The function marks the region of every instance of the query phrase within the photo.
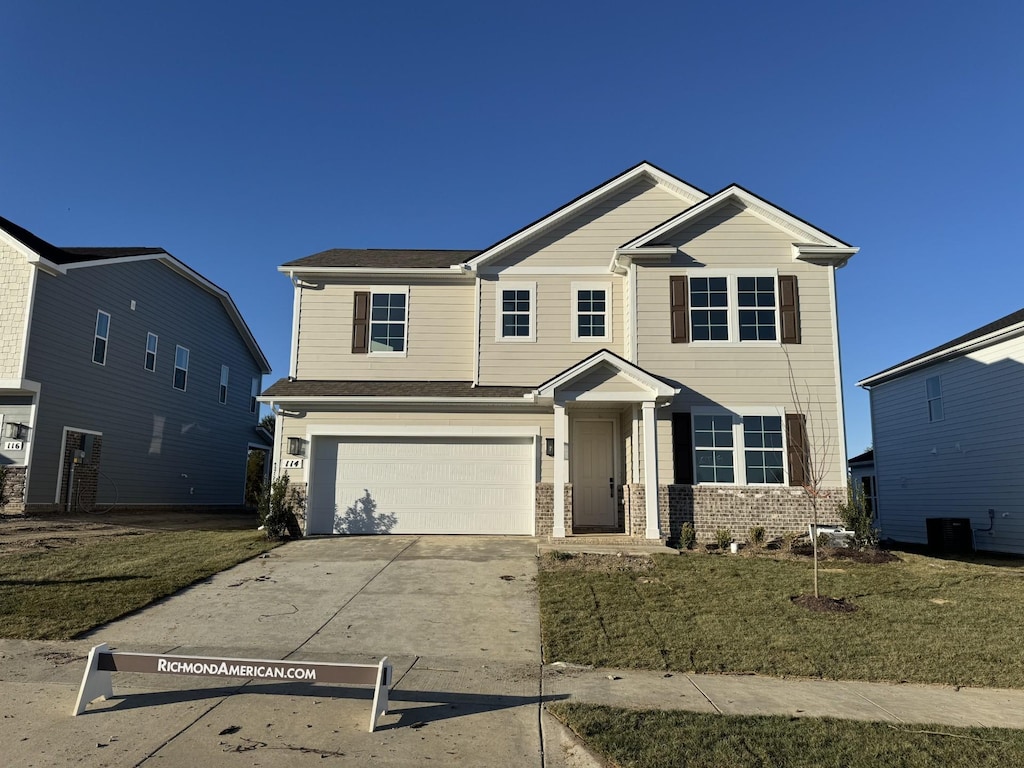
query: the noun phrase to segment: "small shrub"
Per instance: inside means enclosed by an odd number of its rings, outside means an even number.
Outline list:
[[[868,506],[868,502],[862,489],[851,482],[847,482],[847,500],[838,504],[837,508],[846,528],[854,532],[854,545],[858,548],[876,547],[878,542],[878,531],[873,526],[873,513]]]
[[[715,533],[715,541],[720,551],[724,551],[728,549],[733,540],[733,535],[730,529],[718,529]]]
[[[828,548],[832,546],[832,538],[829,533],[822,531],[817,534],[817,546],[819,551],[824,548]]]
[[[687,550],[692,549],[696,542],[696,533],[693,523],[687,522],[681,526],[680,533],[680,547]]]
[[[287,472],[273,481],[270,485],[263,488],[259,496],[258,509],[261,522],[268,538],[273,540],[282,539],[289,533],[293,534],[299,530],[295,514],[296,502],[301,503],[301,499],[289,492],[289,480]]]
[[[800,530],[793,532],[789,532],[783,533],[782,538],[783,548],[788,551],[792,551],[797,541],[803,534]]]
[[[766,530],[764,526],[757,525],[750,528],[748,532],[748,540],[751,545],[759,548],[764,545],[766,538]]]
[[[572,553],[563,551],[555,550],[550,553],[553,560],[560,561],[565,561],[573,559],[576,556]]]

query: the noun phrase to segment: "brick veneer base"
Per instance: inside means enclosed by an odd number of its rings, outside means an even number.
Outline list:
[[[673,545],[678,544],[682,524],[693,523],[698,542],[714,541],[716,530],[729,529],[737,541],[746,541],[750,527],[763,526],[769,540],[790,532],[804,531],[813,518],[811,499],[802,488],[782,487],[778,488],[665,485],[659,487],[659,525],[663,539]],[[627,525],[634,536],[642,536],[645,528],[645,488],[641,485],[626,486],[625,500]],[[826,489],[818,503],[818,519],[821,524],[838,523],[837,503],[845,498],[844,489]]]
[[[5,503],[0,509],[0,515],[19,515],[25,513],[24,493],[27,467],[6,466],[6,472],[5,485],[0,496]]]

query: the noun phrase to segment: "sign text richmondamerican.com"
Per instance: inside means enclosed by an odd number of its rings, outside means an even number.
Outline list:
[[[317,681],[316,669],[291,666],[269,666],[246,664],[228,664],[224,661],[214,662],[175,660],[162,658],[157,660],[157,672],[176,674],[262,678],[265,679],[281,679]]]

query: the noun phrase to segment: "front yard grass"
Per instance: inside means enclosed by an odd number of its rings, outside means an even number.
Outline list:
[[[791,597],[812,591],[810,561],[712,554],[629,558],[558,553],[545,555],[538,578],[545,660],[602,666],[709,673],[756,673],[766,675],[1024,688],[1024,643],[1019,642],[1024,620],[1024,567],[1011,560],[991,565],[899,553],[899,561],[875,565],[832,559],[821,564],[820,593],[855,603],[857,610],[851,613],[817,613],[791,603]]]
[[[66,640],[151,603],[218,572],[264,552],[277,545],[255,531],[221,530],[184,530],[78,541],[74,546],[39,552],[10,553],[0,556],[0,636],[9,638]]]
[[[641,711],[574,703],[551,704],[548,709],[596,750],[622,768],[736,768],[778,766],[789,768],[924,768],[937,765],[949,768],[997,768],[1024,764],[1024,730],[963,728],[775,716],[735,716],[677,711]]]

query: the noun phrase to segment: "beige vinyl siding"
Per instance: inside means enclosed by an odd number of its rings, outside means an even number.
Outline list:
[[[614,249],[683,211],[690,205],[648,180],[641,180],[592,205],[588,208],[492,263],[490,267],[563,267],[569,265],[577,267],[607,267],[611,260]]]
[[[469,381],[473,378],[474,288],[472,281],[450,282],[423,279],[390,283],[378,281],[361,283],[326,281],[314,287],[301,290],[298,336],[297,378],[309,380],[446,380]],[[354,292],[377,288],[393,289],[396,293],[408,289],[407,320],[407,354],[403,356],[383,356],[351,353]]]
[[[605,349],[624,355],[623,294],[623,279],[618,276],[601,276],[599,282],[610,285],[612,294],[610,318],[612,340],[572,341],[573,301],[572,283],[595,282],[589,275],[585,281],[577,275],[541,275],[530,279],[536,281],[536,341],[496,341],[496,299],[504,278],[482,278],[481,291],[480,385],[536,386],[596,352]],[[522,275],[517,275],[506,282],[522,283]]]
[[[507,407],[502,410],[480,408],[473,412],[455,410],[457,406],[437,405],[429,412],[402,406],[386,405],[387,410],[309,410],[301,417],[284,417],[281,436],[276,438],[285,446],[289,437],[305,438],[310,429],[333,427],[348,429],[359,426],[384,427],[480,427],[486,435],[486,428],[522,427],[539,429],[541,438],[539,449],[541,457],[541,482],[553,482],[553,459],[544,453],[544,438],[554,437],[553,415],[550,410],[536,409],[523,410]],[[302,470],[288,469],[289,475],[294,482],[305,482],[305,466]],[[473,407],[471,402],[464,407]]]
[[[900,541],[926,542],[926,517],[970,518],[975,530],[989,527],[988,509],[995,509],[995,523],[992,532],[976,532],[976,545],[980,549],[1024,554],[1024,437],[1024,339],[1018,338],[907,375],[871,389],[872,422],[879,510],[883,535]],[[944,419],[930,423],[925,383],[932,375],[940,377]]]
[[[0,284],[3,290],[3,299],[0,303],[0,379],[20,379],[22,374],[25,322],[25,316],[30,298],[29,292],[32,267],[23,255],[8,245],[0,242]]]
[[[688,410],[693,406],[717,405],[741,410],[743,406],[778,406],[790,411],[807,411],[809,433],[818,445],[830,445],[827,462],[831,467],[825,486],[842,485],[845,474],[838,445],[839,427],[834,341],[835,327],[830,298],[831,269],[793,259],[792,238],[754,215],[730,204],[667,239],[681,251],[670,262],[637,266],[637,365],[682,384],[682,389],[669,410]],[[797,275],[802,343],[785,345],[766,342],[672,344],[670,330],[669,276],[675,275],[700,276],[705,269],[742,275],[744,269],[775,269],[780,274]],[[670,414],[659,412],[659,478],[662,483],[673,481]],[[798,382],[799,406],[794,401],[792,381]]]

